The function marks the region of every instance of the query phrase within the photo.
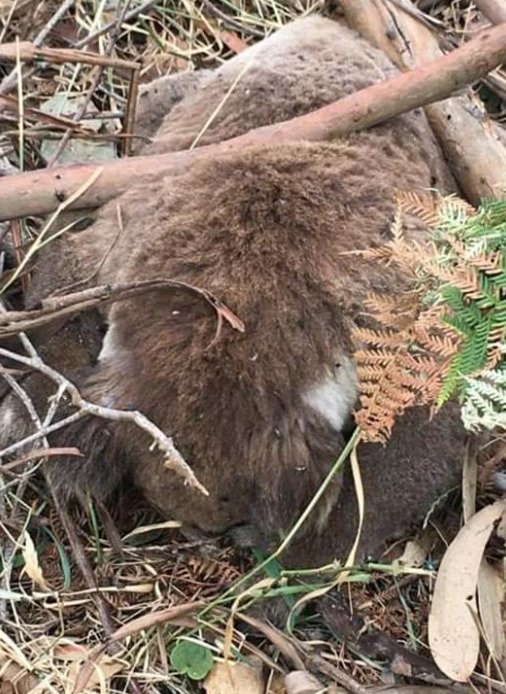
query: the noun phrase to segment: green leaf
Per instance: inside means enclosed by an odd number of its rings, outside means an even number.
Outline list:
[[[213,657],[211,652],[206,646],[185,640],[180,640],[173,649],[170,656],[171,663],[175,670],[181,674],[186,675],[193,680],[203,680],[213,667]]]

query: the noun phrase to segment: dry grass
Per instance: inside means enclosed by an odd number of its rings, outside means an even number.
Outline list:
[[[297,619],[292,632],[282,634],[236,621],[232,633],[227,628],[233,594],[227,592],[256,562],[249,554],[186,540],[172,524],[162,522],[133,498],[127,518],[112,518],[123,536],[119,554],[106,516],[91,504],[73,511],[73,526],[94,568],[95,579],[111,617],[110,632],[123,627],[126,631],[106,655],[102,647],[110,642],[91,589],[81,575],[60,520],[35,462],[26,468],[0,469],[0,524],[1,553],[0,612],[0,692],[17,691],[68,692],[89,673],[85,690],[195,693],[200,688],[171,668],[168,653],[181,636],[205,643],[218,659],[228,650],[233,659],[260,657],[271,676],[297,668],[297,657],[325,679],[334,679],[358,694],[362,685],[390,681],[381,658],[339,643],[314,611]],[[140,81],[148,81],[161,74],[215,66],[294,17],[330,6],[322,0],[121,0],[0,0],[0,42],[33,41],[45,47],[86,49],[101,56],[141,63]],[[47,63],[32,66],[22,63],[19,76],[9,77],[11,66],[1,65],[4,78],[0,92],[13,98],[14,109],[0,113],[0,160],[21,170],[42,166],[41,143],[61,140],[62,132],[86,128],[86,141],[121,143],[122,122],[127,112],[131,86],[129,70],[72,63]],[[404,542],[392,548],[382,565],[359,567],[351,572],[343,590],[365,627],[386,632],[415,652],[424,653],[428,604],[434,565],[459,524],[459,511],[451,512],[443,526],[432,519],[424,538],[429,540],[421,572],[392,570],[391,561],[402,552]],[[437,30],[458,43],[478,27],[482,20],[468,2],[419,1],[437,22]],[[264,595],[245,595],[242,603],[265,603],[271,595],[292,603],[304,575],[279,575],[274,565]],[[40,109],[54,94],[87,96],[83,112],[59,114],[75,123],[49,121],[32,109]],[[481,86],[496,117],[503,118],[503,77],[501,71]],[[11,225],[18,262],[37,225],[37,219]],[[335,566],[317,580],[329,587],[336,578]],[[23,301],[18,287],[8,297],[14,306]],[[25,120],[15,111],[21,102]],[[99,122],[89,133],[90,118]],[[337,676],[343,672],[353,678],[348,681]]]

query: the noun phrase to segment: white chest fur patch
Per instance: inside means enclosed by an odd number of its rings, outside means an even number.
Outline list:
[[[313,385],[309,389],[303,396],[303,401],[326,420],[335,430],[340,431],[349,415],[352,411],[358,394],[358,383],[355,368],[352,361],[344,356],[340,361],[340,366],[331,371],[329,370],[328,375]]]
[[[4,433],[3,439],[8,432],[8,431],[13,425],[15,421],[16,417],[16,412],[14,406],[9,402],[9,398],[6,398],[2,404],[0,408],[0,428]]]
[[[120,350],[120,346],[115,338],[113,326],[109,326],[105,335],[102,342],[101,350],[98,357],[98,361],[102,362],[113,359],[117,355]]]

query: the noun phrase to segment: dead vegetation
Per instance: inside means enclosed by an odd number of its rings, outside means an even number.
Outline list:
[[[306,573],[283,572],[274,560],[268,563],[225,547],[207,547],[184,539],[173,522],[161,522],[135,498],[127,518],[118,517],[84,499],[71,518],[58,512],[41,476],[39,458],[10,460],[1,465],[0,534],[2,539],[0,601],[0,675],[2,692],[55,691],[200,692],[210,653],[216,658],[206,691],[261,692],[260,671],[263,667],[268,692],[348,691],[363,694],[366,685],[390,685],[407,680],[450,686],[429,658],[427,624],[435,571],[448,544],[456,537],[453,555],[446,554],[437,601],[445,604],[452,593],[473,592],[480,571],[480,605],[491,605],[480,613],[485,644],[475,671],[478,653],[475,605],[443,625],[433,648],[438,665],[450,660],[444,672],[465,683],[456,691],[505,691],[503,623],[496,621],[500,595],[500,548],[489,544],[486,554],[494,568],[480,563],[484,544],[504,507],[490,481],[503,466],[503,451],[483,452],[480,457],[480,475],[471,457],[464,478],[464,519],[478,526],[460,530],[460,506],[448,504],[445,514],[432,513],[417,537],[394,545],[379,564],[327,568],[309,585]],[[14,44],[14,71],[6,63],[0,90],[0,146],[6,172],[13,166],[22,171],[76,161],[110,161],[127,152],[137,80],[142,83],[167,72],[213,67],[295,16],[333,7],[320,1],[242,0],[235,2],[168,0],[110,2],[0,0],[1,42]],[[471,3],[419,1],[423,20],[445,48],[470,40],[487,22]],[[240,619],[242,610],[279,597],[293,608],[302,597],[310,608],[293,619],[284,633],[253,616]],[[497,69],[476,87],[496,121],[504,120],[505,74]],[[14,255],[21,270],[40,221],[29,217],[5,225],[2,234],[12,233]],[[8,272],[4,278],[9,306],[23,310],[21,287],[30,280],[25,272]],[[342,603],[323,606],[324,622],[316,611],[315,591],[325,592],[339,584]],[[83,565],[67,537],[69,526],[93,571],[96,592],[81,571]],[[467,629],[469,649],[456,666],[452,635]],[[37,50],[42,61],[30,66],[21,61],[24,50]],[[98,59],[76,62],[76,51],[91,51]],[[60,62],[46,60],[54,48],[64,51]],[[17,366],[4,377],[12,387]],[[450,644],[448,652],[441,652],[438,637]],[[477,481],[481,514],[475,514]],[[59,451],[47,448],[45,455],[59,455]],[[256,566],[257,574],[241,584]],[[483,127],[494,127],[486,116]]]

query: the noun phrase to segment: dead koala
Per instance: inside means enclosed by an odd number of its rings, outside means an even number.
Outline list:
[[[371,291],[397,293],[406,285],[401,273],[344,252],[377,246],[388,238],[396,189],[455,189],[423,114],[417,110],[372,129],[325,144],[299,143],[254,147],[202,158],[181,174],[139,183],[100,209],[95,224],[83,231],[65,236],[43,249],[35,268],[28,302],[33,305],[55,291],[89,277],[97,285],[172,278],[211,291],[246,323],[243,335],[226,325],[215,343],[215,312],[192,291],[167,289],[111,305],[106,314],[107,330],[97,362],[80,354],[63,369],[88,399],[114,408],[138,409],[169,434],[209,492],[208,498],[186,487],[177,475],[163,467],[162,455],[150,450],[150,439],[134,425],[116,424],[89,417],[64,430],[54,440],[79,446],[86,459],[52,463],[48,471],[65,497],[85,488],[104,500],[123,481],[136,485],[161,512],[211,534],[249,526],[269,547],[287,532],[312,497],[342,449],[358,394],[350,333],[353,324],[364,324],[363,299]],[[145,153],[170,151],[223,140],[262,125],[295,117],[396,73],[387,59],[347,28],[318,16],[296,21],[219,68],[171,109]],[[450,407],[431,423],[423,410],[413,410],[402,420],[388,446],[366,445],[359,450],[366,493],[366,515],[361,552],[376,552],[384,540],[423,516],[436,497],[458,482],[464,454],[464,433],[455,409]],[[286,565],[318,565],[346,552],[355,535],[356,513],[353,486],[347,474],[336,480],[285,556]],[[0,408],[2,446],[27,434],[31,426],[17,400],[11,394]],[[54,388],[37,375],[26,380],[26,387],[42,402]],[[45,358],[58,369],[62,357],[58,334],[45,345]],[[235,80],[236,84],[207,128],[206,123]],[[423,231],[413,223],[408,234],[423,243]],[[118,234],[118,209],[124,229]]]

